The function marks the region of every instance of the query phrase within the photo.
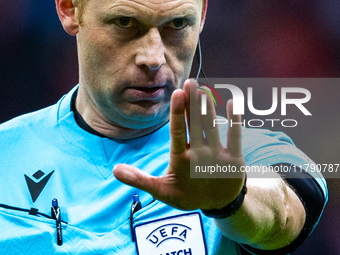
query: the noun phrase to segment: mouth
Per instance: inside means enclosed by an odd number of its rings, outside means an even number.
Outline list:
[[[155,87],[133,87],[130,89],[138,90],[136,91],[141,91],[147,93],[153,93],[163,88],[163,86],[159,86]]]
[[[148,100],[153,101],[159,101],[163,99],[165,94],[166,86],[164,85],[157,85],[153,86],[138,86],[130,87],[126,88],[126,91],[128,98],[132,101]]]

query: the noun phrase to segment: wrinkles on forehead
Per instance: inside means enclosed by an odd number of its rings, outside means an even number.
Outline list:
[[[167,15],[168,10],[169,6],[176,6],[176,2],[178,3],[177,6],[188,4],[190,5],[190,3],[194,4],[196,0],[189,1],[187,0],[180,1],[176,0],[169,1],[149,0],[148,3],[149,7],[146,7],[145,0],[137,0],[131,1],[123,0],[119,0],[117,1],[113,1],[112,5],[117,7],[120,3],[122,5],[131,2],[135,3],[136,5],[140,5],[141,8],[150,8],[154,10],[157,15],[158,16]],[[74,5],[74,6],[78,8],[78,17],[80,25],[82,25],[83,21],[83,15],[85,11],[85,9],[90,0],[72,0]],[[187,16],[191,16],[195,15],[195,7],[194,9],[192,4],[191,7],[190,7],[185,10],[183,10],[183,13],[177,15]],[[204,0],[200,0],[201,3],[202,1],[202,10],[205,1]],[[127,13],[126,16],[130,16],[134,14],[135,13]]]

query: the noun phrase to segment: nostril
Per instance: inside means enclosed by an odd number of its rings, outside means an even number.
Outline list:
[[[161,68],[161,66],[165,64],[165,57],[163,56],[154,56],[156,57],[148,56],[143,56],[145,57],[139,56],[141,57],[137,57],[136,61],[136,65],[142,67],[146,68],[151,71],[155,71]]]

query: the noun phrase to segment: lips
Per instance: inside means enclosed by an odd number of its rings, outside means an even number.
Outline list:
[[[137,87],[136,88],[132,88],[132,89],[147,93],[151,93],[151,94],[157,91],[158,90],[164,88],[162,87],[149,87],[151,88],[147,87],[140,87],[142,88]]]
[[[165,92],[165,86],[163,85],[159,85],[157,86],[142,86],[128,87],[125,92],[129,99],[129,100],[134,101],[145,100],[158,101],[164,98]]]

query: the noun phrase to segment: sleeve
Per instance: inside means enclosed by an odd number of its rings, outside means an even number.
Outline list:
[[[312,170],[310,166],[315,163],[304,153],[296,147],[291,138],[282,132],[275,132],[263,129],[242,128],[242,149],[246,164],[246,166],[270,166],[279,169],[278,173],[295,192],[301,200],[306,212],[306,220],[303,228],[300,234],[294,242],[287,246],[281,249],[268,251],[260,250],[253,248],[249,246],[240,244],[241,254],[255,254],[262,255],[273,254],[278,255],[291,253],[297,249],[312,232],[316,226],[322,214],[328,198],[327,184],[321,173]],[[227,129],[219,126],[220,138],[223,145],[226,146],[227,142]],[[263,176],[260,172],[259,177]]]
[[[281,249],[276,250],[266,251],[256,249],[249,246],[240,244],[242,248],[240,249],[243,250],[240,254],[252,254],[265,255],[269,254],[282,255],[291,253],[295,251],[304,241],[312,232],[316,226],[320,218],[326,203],[326,198],[323,191],[320,187],[316,180],[307,173],[301,169],[297,169],[301,171],[296,171],[296,167],[291,165],[286,164],[287,167],[289,167],[290,171],[286,173],[281,173],[281,176],[295,192],[298,196],[302,202],[305,208],[306,214],[306,219],[305,223],[301,232],[295,241],[289,245]]]

